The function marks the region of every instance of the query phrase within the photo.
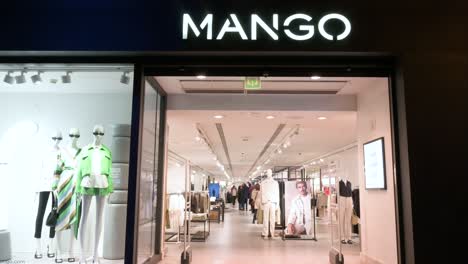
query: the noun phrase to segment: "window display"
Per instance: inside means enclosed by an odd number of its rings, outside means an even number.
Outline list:
[[[40,263],[47,261],[59,263],[66,262],[84,261],[98,263],[105,257],[103,253],[114,244],[102,239],[104,226],[108,225],[106,216],[114,213],[106,207],[118,198],[108,196],[114,191],[114,181],[118,181],[117,187],[128,186],[128,177],[121,177],[128,174],[128,166],[119,168],[126,171],[118,171],[113,169],[112,151],[114,142],[105,133],[108,127],[112,128],[113,124],[125,124],[130,131],[132,107],[132,86],[119,81],[123,71],[132,73],[133,67],[122,65],[36,65],[3,65],[12,76],[19,73],[25,76],[26,82],[0,83],[0,104],[3,110],[8,113],[0,124],[0,164],[1,196],[0,209],[2,213],[0,221],[1,238],[0,248],[9,250],[1,256],[9,255],[8,260],[29,263]],[[27,80],[37,71],[41,71],[42,83],[32,83]],[[125,236],[126,207],[119,216],[124,222],[123,228],[110,223],[111,228],[122,228]],[[23,194],[19,197],[14,193],[20,187]],[[69,78],[65,81],[61,81],[65,72]],[[117,199],[126,203],[126,192],[125,197]],[[8,239],[3,240],[4,234],[8,234]],[[83,147],[81,142],[90,144]],[[118,258],[123,263],[123,255]],[[129,146],[129,139],[125,144]],[[124,237],[118,239],[125,241]]]

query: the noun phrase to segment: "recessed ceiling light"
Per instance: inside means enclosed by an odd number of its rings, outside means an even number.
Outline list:
[[[326,117],[321,116],[321,117],[316,118],[319,120],[325,120],[328,118]]]
[[[321,77],[317,75],[314,75],[310,77],[312,78],[310,79],[315,80],[319,80]]]
[[[268,115],[267,117],[266,115],[266,119],[273,119],[276,117],[272,115]]]
[[[214,115],[216,116],[212,116],[216,119],[221,119],[225,117],[222,115]]]
[[[197,136],[195,138],[196,141],[201,141],[201,137]]]
[[[199,79],[206,79],[206,76],[204,75],[197,75],[196,77]]]

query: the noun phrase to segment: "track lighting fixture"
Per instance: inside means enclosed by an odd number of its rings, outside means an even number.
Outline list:
[[[62,83],[71,83],[71,74],[70,76],[71,72],[69,70],[68,72],[67,70],[66,75],[62,75],[61,77],[62,81]]]
[[[15,80],[16,79],[12,76],[10,75],[14,72],[10,71],[5,75],[4,80],[4,82],[10,84],[14,84]]]
[[[120,79],[120,82],[124,84],[129,84],[130,79],[129,75],[128,77],[129,72],[123,72],[123,73]]]
[[[21,84],[26,83],[26,77],[25,75],[26,71],[22,71],[20,75],[15,76],[15,79],[17,84]]]
[[[31,79],[34,84],[38,84],[42,83],[42,79],[40,75],[43,72],[39,71],[38,70],[37,74],[36,74],[32,76],[31,75]]]

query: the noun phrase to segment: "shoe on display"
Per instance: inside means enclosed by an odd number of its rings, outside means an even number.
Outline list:
[[[49,250],[49,244],[47,247],[47,257],[49,258],[53,258],[57,255],[54,253],[50,253]]]
[[[343,244],[347,244],[348,243],[344,240],[341,240],[342,245]]]
[[[34,257],[36,259],[41,259],[43,257],[42,254],[35,252]]]
[[[69,262],[75,262],[76,261],[74,257],[70,257],[66,260]]]
[[[347,242],[348,244],[352,244],[354,243],[350,240],[348,240]]]
[[[61,258],[55,258],[55,263],[63,263],[63,259]]]

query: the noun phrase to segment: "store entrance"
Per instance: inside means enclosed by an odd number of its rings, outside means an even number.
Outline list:
[[[300,77],[282,76],[251,78],[244,76],[200,76],[156,76],[147,78],[148,83],[167,92],[167,153],[163,219],[162,223],[164,256],[161,263],[180,263],[182,251],[188,248],[193,263],[234,263],[247,261],[257,263],[328,263],[333,255],[349,264],[372,260],[378,263],[398,263],[396,197],[393,169],[394,162],[389,79],[385,77],[330,77],[314,76]]]

